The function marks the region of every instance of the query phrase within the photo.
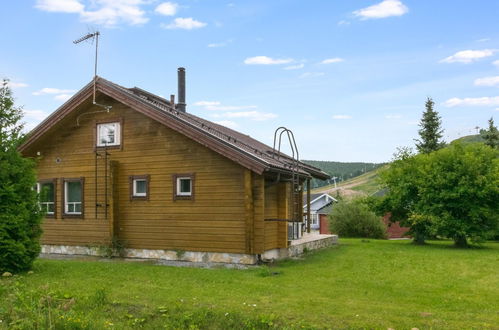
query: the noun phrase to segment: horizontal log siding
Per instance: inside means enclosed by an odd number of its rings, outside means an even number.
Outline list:
[[[265,188],[265,218],[268,219],[272,218],[274,219],[279,218],[278,213],[277,189],[277,185],[274,184]],[[264,242],[265,246],[265,250],[274,249],[278,247],[278,231],[279,223],[274,221],[265,221],[265,240]]]
[[[48,134],[27,150],[27,154],[33,156],[40,150],[41,155],[38,165],[38,179],[58,178],[57,201],[59,206],[62,199],[61,178],[85,177],[85,219],[61,219],[60,210],[57,210],[57,218],[44,220],[42,244],[82,245],[105,244],[109,239],[113,228],[111,219],[95,219],[94,170],[95,121],[123,117],[122,135],[123,139],[122,150],[110,149],[109,159],[117,162],[116,186],[109,194],[119,204],[114,206],[116,226],[115,231],[128,247],[135,248],[244,253],[246,241],[245,206],[243,178],[243,167],[180,134],[115,101],[111,113],[100,113],[80,117],[80,126],[76,128],[76,116],[83,110],[87,112],[101,110],[96,107],[83,108],[66,118],[56,131]],[[172,176],[176,173],[196,173],[194,200],[173,200]],[[150,175],[149,200],[129,200],[129,175]],[[255,224],[257,250],[262,250],[263,236],[263,215],[257,212],[259,222]],[[263,178],[257,175],[253,182],[256,186],[256,193],[263,192]],[[259,198],[256,204],[257,208],[263,208],[263,198]],[[100,102],[107,104],[112,101],[108,99]],[[99,167],[101,176],[104,168]]]

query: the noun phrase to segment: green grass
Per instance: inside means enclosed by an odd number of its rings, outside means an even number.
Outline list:
[[[176,268],[133,262],[38,260],[35,264],[34,273],[0,279],[0,327],[39,328],[133,328],[141,326],[145,328],[229,328],[389,328],[402,329],[413,328],[446,328],[451,329],[496,328],[499,323],[499,243],[488,243],[479,248],[465,249],[454,249],[451,242],[431,242],[426,246],[416,246],[407,241],[389,241],[342,239],[341,245],[307,255],[303,260],[289,260],[270,267],[264,266],[245,270],[223,269]]]

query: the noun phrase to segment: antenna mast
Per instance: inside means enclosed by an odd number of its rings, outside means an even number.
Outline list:
[[[93,104],[99,106],[103,108],[108,112],[113,107],[106,105],[98,104],[96,101],[96,86],[97,76],[98,54],[98,44],[100,33],[99,31],[95,31],[97,32],[87,34],[78,39],[73,41],[74,44],[78,44],[84,41],[92,39],[92,43],[95,39],[95,58],[94,67],[93,88]]]

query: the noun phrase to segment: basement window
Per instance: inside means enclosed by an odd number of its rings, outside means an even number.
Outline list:
[[[179,199],[194,199],[194,174],[188,174],[177,174],[173,176],[174,196],[174,200]]]
[[[49,217],[55,217],[55,201],[56,197],[55,192],[55,180],[45,180],[37,183],[36,190],[39,195],[39,201],[40,209]]]
[[[109,123],[103,123],[97,124],[97,147],[118,146],[120,145],[121,137],[121,127],[120,122],[111,122]]]
[[[130,185],[130,199],[133,200],[146,200],[148,199],[149,191],[149,175],[141,175],[137,176],[131,176],[129,177]]]
[[[83,177],[79,179],[64,179],[63,184],[64,210],[64,215],[75,216],[79,216],[83,215],[83,181],[84,183]]]

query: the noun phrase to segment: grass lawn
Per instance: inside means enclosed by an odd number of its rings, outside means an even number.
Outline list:
[[[289,260],[270,266],[255,267],[247,270],[182,268],[169,267],[133,262],[38,260],[35,264],[34,273],[0,279],[0,328],[134,328],[140,326],[144,328],[210,328],[299,328],[383,328],[408,329],[413,327],[461,329],[482,328],[499,328],[499,243],[487,243],[480,248],[454,249],[451,242],[431,242],[426,246],[416,246],[407,241],[396,241],[341,239],[341,245],[306,255],[303,260]]]

